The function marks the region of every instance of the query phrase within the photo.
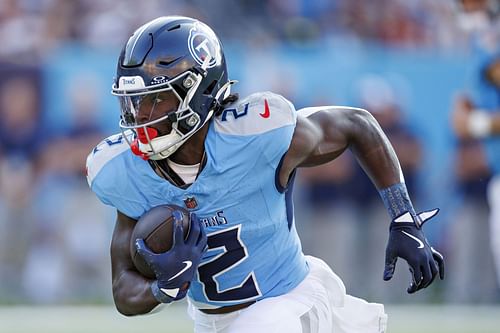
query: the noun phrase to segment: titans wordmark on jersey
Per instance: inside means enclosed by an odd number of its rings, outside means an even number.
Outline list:
[[[189,290],[189,298],[200,308],[210,308],[230,305],[284,294],[299,284],[307,273],[308,269],[294,225],[291,198],[293,179],[287,188],[282,188],[277,181],[277,169],[290,144],[296,124],[296,113],[292,104],[279,95],[266,92],[251,95],[231,105],[212,121],[205,142],[207,163],[194,183],[185,189],[178,188],[158,176],[146,162],[132,154],[121,134],[109,137],[99,144],[90,154],[87,160],[88,181],[91,188],[104,203],[135,219],[153,207],[163,204],[188,205],[201,219],[208,235],[208,250],[204,256]]]

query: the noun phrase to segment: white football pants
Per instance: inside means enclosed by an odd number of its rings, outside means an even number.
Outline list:
[[[188,312],[195,324],[194,333],[319,333],[378,333],[385,332],[387,317],[382,304],[370,303],[358,298],[346,294],[345,287],[340,278],[321,260],[311,256],[306,257],[311,270],[306,278],[294,289],[287,294],[262,300],[242,310],[220,315],[208,315],[198,310],[189,301]]]

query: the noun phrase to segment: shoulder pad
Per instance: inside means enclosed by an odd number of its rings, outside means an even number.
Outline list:
[[[111,136],[101,141],[90,153],[87,158],[86,163],[87,181],[90,187],[93,181],[104,166],[114,158],[128,149],[130,148],[122,133],[120,133]],[[130,132],[125,135],[132,135],[132,132]]]
[[[279,128],[290,125],[295,125],[296,119],[296,114],[294,106],[286,99],[280,95],[269,92],[262,92],[253,94],[227,107],[215,121],[215,130],[224,134],[241,135],[252,135],[264,133]]]

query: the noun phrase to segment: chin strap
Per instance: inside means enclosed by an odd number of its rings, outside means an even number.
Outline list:
[[[220,113],[225,99],[230,96],[231,92],[231,85],[232,85],[238,82],[237,80],[230,80],[224,84],[217,92],[215,96],[211,106],[210,109],[214,111],[214,112],[217,117]]]
[[[236,80],[230,80],[224,84],[218,91],[214,97],[215,101],[219,102],[221,96],[224,94],[223,99],[224,99],[228,96],[229,96],[231,88],[230,86],[239,82]]]

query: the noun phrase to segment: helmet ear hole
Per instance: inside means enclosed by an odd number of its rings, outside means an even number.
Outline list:
[[[203,93],[205,95],[212,95],[214,89],[217,84],[217,80],[213,80],[207,87]]]

